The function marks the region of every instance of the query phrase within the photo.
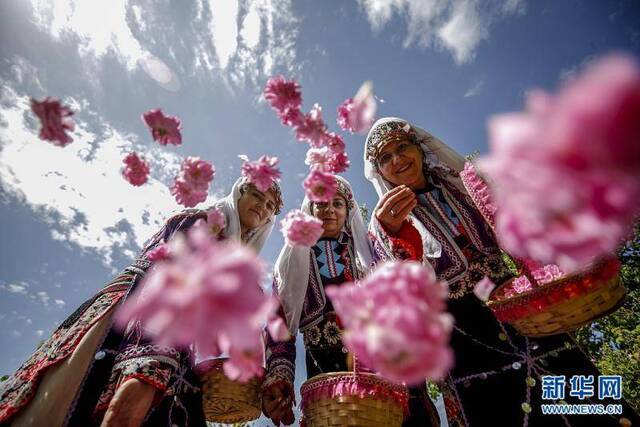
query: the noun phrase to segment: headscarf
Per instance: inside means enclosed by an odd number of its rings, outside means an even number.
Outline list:
[[[375,162],[376,155],[388,142],[402,139],[414,142],[422,149],[424,156],[424,163],[428,170],[438,175],[439,178],[446,180],[461,191],[467,193],[458,175],[464,168],[464,158],[437,138],[420,128],[411,124],[403,119],[393,117],[381,118],[374,123],[367,136],[364,153],[365,173],[366,178],[372,182],[379,198],[396,186],[385,180],[379,172]],[[441,254],[441,245],[414,216],[411,212],[408,217],[422,237],[423,247],[423,256],[429,258],[438,258]],[[371,224],[377,221],[374,214]]]
[[[270,235],[275,224],[275,218],[281,207],[281,200],[277,201],[277,206],[274,213],[265,224],[256,229],[251,231],[249,235],[242,239],[241,227],[238,206],[238,202],[242,195],[242,187],[249,182],[245,177],[240,177],[235,182],[229,194],[223,198],[216,201],[211,207],[220,210],[225,216],[226,225],[222,233],[226,238],[230,238],[251,247],[258,255]],[[201,354],[196,347],[194,350],[194,365],[198,365],[212,359],[225,358],[228,354],[223,354],[214,356]],[[269,190],[275,191],[279,199],[282,192],[277,182],[274,182]]]
[[[226,224],[223,234],[227,237],[243,243],[252,248],[256,253],[260,253],[261,250],[272,231],[275,224],[275,216],[281,206],[277,206],[276,211],[265,224],[256,229],[251,231],[244,241],[242,240],[240,219],[238,209],[238,202],[242,194],[242,187],[249,182],[245,177],[240,177],[234,184],[229,194],[216,202],[211,206],[223,212],[225,216]],[[270,190],[276,191],[279,196],[280,193],[280,187],[275,181]]]
[[[274,278],[289,330],[291,334],[295,334],[298,328],[309,281],[310,271],[310,261],[311,247],[284,245],[275,264]],[[348,217],[345,222],[344,228],[350,238],[355,257],[354,264],[354,280],[363,277],[370,267],[372,262],[372,250],[358,204],[353,196],[352,188],[346,179],[336,176],[339,182],[339,194],[345,196],[349,206]],[[301,210],[307,214],[311,214],[311,202],[306,196],[302,203]]]

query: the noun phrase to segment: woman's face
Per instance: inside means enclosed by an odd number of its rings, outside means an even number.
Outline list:
[[[260,191],[252,185],[247,185],[243,193],[238,201],[238,211],[241,227],[247,230],[256,229],[267,223],[267,222],[274,213],[276,208],[276,200],[272,190],[270,190],[264,193]]]
[[[324,232],[322,237],[338,238],[344,226],[347,216],[348,211],[347,207],[347,203],[344,197],[337,195],[329,202],[323,203],[313,203],[312,211],[312,215],[322,220]]]
[[[376,158],[377,167],[383,178],[395,185],[406,185],[414,190],[423,188],[426,184],[426,180],[423,173],[423,155],[422,151],[419,147],[407,140],[388,142],[380,151]]]

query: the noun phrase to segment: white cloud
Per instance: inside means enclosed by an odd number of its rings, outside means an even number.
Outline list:
[[[23,57],[16,55],[9,59],[5,59],[3,62],[3,68],[5,68],[9,71],[8,76],[18,85],[24,85],[40,91],[45,91],[38,77],[38,72],[37,68]]]
[[[30,207],[39,218],[49,224],[52,237],[100,253],[104,265],[119,269],[111,264],[115,252],[131,257],[148,237],[154,234],[170,213],[180,209],[164,183],[170,183],[179,167],[181,158],[159,146],[145,146],[142,153],[150,162],[152,171],[150,181],[142,187],[133,187],[121,177],[122,159],[126,153],[138,148],[136,135],[125,135],[105,123],[100,123],[101,133],[97,134],[91,131],[86,123],[76,120],[76,131],[72,134],[75,141],[63,149],[38,139],[33,116],[30,111],[27,97],[17,93],[7,85],[0,85],[0,94],[4,94],[0,108],[0,187],[4,193]],[[88,102],[71,100],[83,106],[83,113],[92,114]],[[211,196],[202,204],[211,203]]]
[[[214,71],[224,71],[214,74],[230,86],[243,85],[248,81],[256,84],[258,78],[270,75],[274,67],[281,67],[286,71],[294,70],[295,48],[298,21],[292,13],[292,0],[196,0],[194,14],[185,21],[174,20],[170,22],[162,14],[168,13],[166,4],[153,2],[142,7],[127,0],[116,0],[96,3],[92,0],[31,0],[33,7],[33,21],[40,30],[60,42],[77,41],[79,54],[84,58],[89,57],[100,59],[108,53],[113,53],[130,72],[140,67],[165,89],[175,91],[180,89],[178,74],[161,59],[152,55],[149,51],[164,52],[163,59],[171,60],[180,73],[207,72],[207,78]],[[101,82],[95,78],[95,69],[100,66],[100,61],[83,61],[85,77],[96,91],[101,88]],[[177,52],[185,49],[190,61],[178,60]],[[175,34],[158,38],[156,32],[166,32],[169,27]]]
[[[55,299],[54,302],[55,303],[57,307],[62,308],[66,305],[65,301],[60,299]]]
[[[68,33],[78,36],[80,53],[93,55],[99,57],[110,51],[116,52],[118,56],[129,69],[135,68],[137,62],[146,52],[133,34],[126,20],[128,0],[95,1],[91,0],[32,0],[35,21],[39,28],[58,40]]]
[[[478,79],[473,83],[465,93],[464,98],[471,97],[478,95],[482,89],[484,85],[484,80],[482,79]]]
[[[453,54],[457,63],[463,63],[473,59],[475,50],[481,41],[488,37],[488,26],[483,17],[480,15],[476,4],[470,1],[461,0],[454,3],[453,10],[448,20],[438,31],[438,37],[441,41]]]
[[[25,294],[27,293],[28,284],[24,283],[25,282],[20,282],[20,283],[4,285],[1,287],[5,289],[10,293]]]
[[[36,298],[40,300],[40,301],[45,307],[48,306],[50,299],[50,297],[46,291],[40,291],[35,294]]]
[[[36,336],[41,337],[44,335],[44,331],[42,330],[36,330],[35,332]]]
[[[240,33],[241,38],[246,46],[252,49],[256,47],[260,41],[261,27],[261,20],[258,12],[256,3],[252,3],[248,12],[243,21]]]
[[[237,22],[239,5],[237,0],[209,0],[209,8],[211,12],[211,26],[212,36],[218,59],[221,68],[225,69],[232,55],[236,52],[237,44],[238,27]]]
[[[197,15],[196,19],[209,17],[207,26],[211,36],[211,40],[201,39],[194,48],[195,54],[194,64],[196,69],[202,69],[211,72],[219,68],[226,72],[219,75],[229,88],[242,86],[249,82],[260,89],[264,82],[260,80],[272,74],[273,69],[277,67],[290,74],[297,70],[295,63],[296,53],[295,45],[298,32],[298,19],[292,14],[292,0],[207,0],[200,0],[196,3]],[[209,8],[209,13],[205,13],[205,8]],[[211,42],[213,49],[208,48]]]
[[[405,47],[416,45],[420,47],[434,47],[446,49],[452,53],[456,62],[460,64],[473,60],[477,48],[482,41],[488,38],[491,25],[497,20],[509,15],[524,13],[525,7],[524,0],[497,0],[493,2],[486,3],[475,0],[358,0],[359,4],[363,7],[373,30],[378,32],[396,15],[406,22],[407,32],[404,42]]]
[[[575,78],[579,73],[593,64],[598,58],[594,55],[587,55],[577,64],[561,69],[558,77],[559,81],[564,82],[569,81]]]

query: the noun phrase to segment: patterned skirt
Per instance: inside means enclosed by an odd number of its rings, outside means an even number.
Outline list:
[[[541,338],[528,338],[521,335],[508,325],[497,321],[490,309],[471,292],[472,285],[487,274],[497,285],[511,276],[496,254],[491,260],[486,257],[471,262],[468,277],[453,286],[449,302],[449,310],[456,319],[451,343],[455,354],[455,365],[446,381],[441,386],[449,423],[453,427],[466,426],[479,427],[491,425],[520,426],[619,426],[619,417],[626,417],[635,425],[640,425],[640,419],[624,401],[587,399],[581,400],[569,396],[567,388],[564,401],[570,404],[622,404],[623,415],[542,415],[541,404],[565,403],[546,400],[542,400],[542,375],[566,375],[567,384],[573,375],[594,375],[596,382],[599,372],[582,351],[572,336],[564,334]]]

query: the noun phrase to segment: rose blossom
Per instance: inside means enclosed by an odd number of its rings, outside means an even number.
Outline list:
[[[152,262],[156,262],[170,259],[170,252],[169,245],[165,244],[161,244],[151,250],[146,254],[146,259]]]
[[[575,79],[567,83],[554,96],[535,90],[527,96],[526,112],[500,115],[489,121],[491,153],[482,160],[482,166],[495,183],[496,207],[496,231],[503,247],[517,257],[534,259],[544,264],[557,264],[566,273],[580,268],[597,257],[614,250],[629,231],[640,208],[640,147],[637,143],[640,137],[640,67],[629,57],[613,55],[599,61]]]
[[[264,155],[260,157],[257,161],[249,161],[247,156],[243,155],[239,156],[239,158],[244,161],[241,170],[241,174],[246,177],[251,183],[255,185],[258,190],[265,192],[272,186],[272,184],[280,178],[281,174],[278,168],[279,159],[276,157],[272,157]]]
[[[302,104],[302,97],[299,84],[293,80],[286,80],[282,75],[278,75],[269,79],[264,90],[264,97],[279,114],[283,114],[288,110],[299,110]]]
[[[226,219],[224,213],[220,210],[216,208],[210,208],[207,213],[207,226],[211,233],[217,236],[223,231],[226,226]]]
[[[151,131],[153,139],[162,145],[172,144],[175,145],[181,145],[182,141],[181,128],[181,122],[178,118],[171,116],[166,116],[160,108],[149,111],[143,114],[142,119]]]
[[[323,233],[323,222],[319,219],[311,215],[305,213],[299,210],[291,210],[281,222],[281,231],[287,244],[291,246],[302,246],[311,247],[316,243]]]
[[[42,102],[31,98],[31,109],[36,114],[40,121],[41,127],[39,134],[39,139],[50,141],[55,145],[63,147],[74,141],[65,131],[73,131],[75,127],[71,117],[74,114],[69,107],[62,106],[59,100],[47,97]]]
[[[328,287],[326,291],[345,327],[344,342],[348,349],[354,352],[364,365],[378,371],[381,375],[394,381],[415,384],[423,382],[425,378],[435,380],[443,378],[453,364],[453,355],[449,342],[453,319],[445,310],[448,287],[446,282],[438,282],[432,268],[413,262],[396,262],[382,265],[356,286],[352,284]]]
[[[320,147],[324,145],[327,137],[327,129],[322,117],[322,109],[320,105],[314,103],[314,106],[309,113],[305,115],[300,124],[296,128],[296,136],[299,141],[306,141],[313,147]]]
[[[326,165],[326,171],[332,173],[341,173],[347,170],[350,165],[350,162],[346,153],[347,152],[332,152],[330,156]]]
[[[334,152],[341,152],[345,151],[345,144],[341,135],[331,132],[326,134],[325,140],[325,144],[328,148]]]
[[[274,315],[277,304],[273,298],[265,295],[259,286],[264,276],[264,265],[254,252],[233,241],[217,242],[201,221],[191,228],[186,237],[180,234],[170,242],[172,258],[156,265],[148,272],[132,296],[126,302],[117,315],[117,322],[124,327],[131,318],[139,319],[158,344],[179,347],[194,345],[202,355],[216,355],[225,351],[230,357],[229,366],[224,372],[232,378],[243,381],[260,372],[263,358],[261,337],[263,324]]]
[[[170,192],[178,203],[186,207],[193,207],[206,200],[208,192],[199,188],[195,188],[190,182],[186,181],[180,176],[175,179],[173,186],[170,188]]]
[[[209,162],[196,157],[187,157],[183,162],[181,167],[182,177],[185,181],[189,182],[193,188],[201,190],[208,190],[210,182],[213,180],[215,173],[215,167]]]
[[[377,107],[373,94],[373,87],[371,82],[365,82],[358,91],[355,97],[345,100],[337,109],[338,115],[337,124],[344,130],[353,133],[360,133],[367,132],[371,127],[375,119],[375,115]]]
[[[475,285],[473,291],[477,298],[483,301],[488,301],[490,294],[494,290],[496,286],[489,278],[485,276],[484,278]]]
[[[148,163],[142,158],[135,153],[130,153],[123,159],[123,163],[126,165],[122,172],[125,179],[134,186],[141,186],[147,182],[150,171]]]
[[[329,202],[334,196],[336,194],[338,185],[335,176],[331,174],[316,170],[312,170],[303,182],[303,188],[304,186],[306,196],[313,202]]]

